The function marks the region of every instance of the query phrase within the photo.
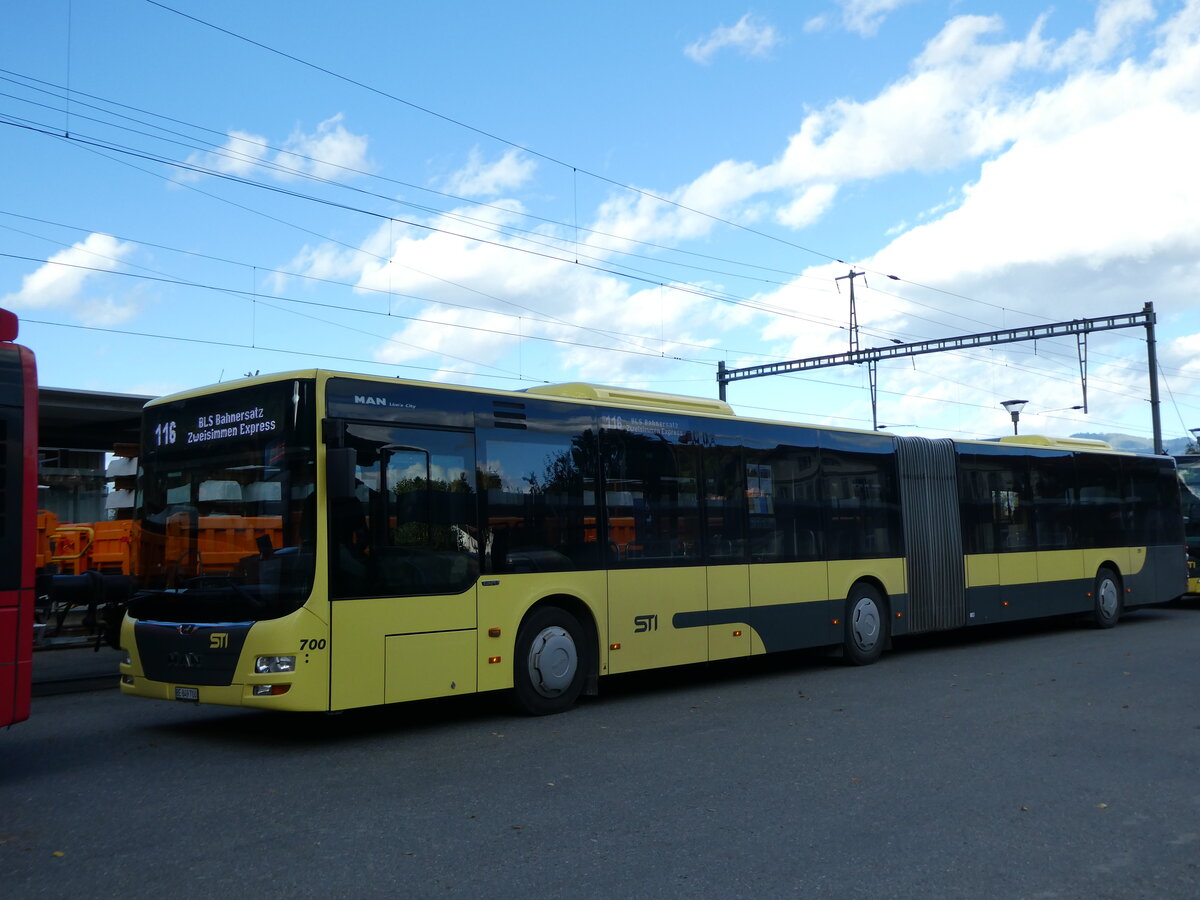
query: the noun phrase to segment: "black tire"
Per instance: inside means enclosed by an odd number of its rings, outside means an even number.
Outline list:
[[[590,659],[585,630],[574,615],[557,607],[548,606],[539,608],[526,617],[518,632],[514,655],[514,703],[520,711],[536,716],[559,713],[573,706],[583,689]]]
[[[1094,601],[1092,619],[1096,628],[1107,629],[1116,625],[1123,612],[1123,589],[1119,575],[1106,565],[1098,570],[1094,584],[1093,597]]]
[[[847,664],[859,666],[872,664],[880,658],[887,640],[890,621],[886,604],[877,589],[868,584],[860,583],[853,587],[845,603],[843,649],[843,659]]]

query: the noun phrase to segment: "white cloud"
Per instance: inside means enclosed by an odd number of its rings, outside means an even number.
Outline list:
[[[367,157],[368,137],[351,133],[342,124],[344,114],[338,114],[319,123],[316,132],[309,134],[296,129],[289,137],[282,150],[275,158],[276,164],[301,174],[307,174],[320,178],[333,179],[371,170],[372,166]]]
[[[78,318],[87,324],[102,327],[111,327],[128,321],[135,317],[138,311],[137,307],[126,300],[122,301],[110,297],[85,299],[78,305],[76,313]]]
[[[806,33],[816,33],[822,31],[829,26],[829,17],[823,14],[812,17],[805,21],[803,29]]]
[[[1096,66],[1134,38],[1151,14],[1143,0],[1110,0],[1097,8],[1094,31],[1079,31],[1058,45],[1043,37],[1041,19],[1016,39],[1003,40],[1005,25],[999,16],[960,15],[949,20],[913,61],[909,73],[866,100],[839,99],[806,115],[778,160],[762,165],[727,159],[675,191],[659,193],[667,199],[724,218],[744,216],[773,194],[784,191],[788,199],[778,201],[774,219],[795,228],[813,225],[828,208],[839,185],[912,171],[935,172],[1000,153],[1017,141],[1036,135],[1048,140],[1086,128],[1160,97],[1188,103],[1200,78],[1200,50],[1195,39],[1200,17],[1196,3],[1184,9],[1161,30],[1162,46],[1147,63],[1128,61],[1110,72]],[[601,208],[596,228],[642,240],[677,240],[698,237],[713,228],[713,221],[646,197],[617,196]],[[1022,91],[1019,81],[1028,74],[1047,76],[1063,69],[1069,59],[1077,63],[1062,83],[1046,85],[1036,92]],[[858,14],[884,11],[884,5],[847,6]],[[1087,46],[1092,56],[1080,56]]]
[[[295,129],[278,149],[274,149],[267,138],[243,131],[232,131],[224,145],[218,150],[191,154],[186,162],[201,171],[191,171],[182,176],[184,180],[195,181],[208,171],[245,177],[261,169],[283,180],[304,176],[328,179],[348,178],[359,172],[370,172],[374,168],[367,155],[368,137],[349,132],[343,124],[343,115],[339,113],[321,122],[312,134]]]
[[[514,148],[510,149],[497,161],[490,163],[485,162],[477,147],[471,149],[466,166],[446,179],[445,191],[463,197],[494,197],[521,187],[531,179],[536,169],[536,162]]]
[[[1101,0],[1095,14],[1095,26],[1094,30],[1079,29],[1054,52],[1054,62],[1055,66],[1069,66],[1079,63],[1098,65],[1109,59],[1114,53],[1128,45],[1137,26],[1155,20],[1155,11],[1151,0]]]
[[[33,273],[24,276],[20,290],[0,298],[0,306],[16,309],[41,309],[58,308],[67,309],[89,324],[109,325],[129,319],[137,310],[130,299],[96,298],[86,290],[96,280],[99,273],[117,270],[134,249],[134,245],[104,234],[93,233],[83,241],[53,255]]]
[[[503,314],[425,306],[419,313],[419,320],[409,322],[377,347],[374,355],[377,361],[389,364],[405,364],[434,357],[443,357],[448,368],[479,367],[485,369],[505,355],[517,342],[517,338],[504,336],[503,332],[513,330],[513,321]]]
[[[792,202],[780,208],[776,214],[777,222],[793,228],[800,228],[815,222],[832,204],[837,192],[837,186],[830,184],[816,184],[803,189]]]
[[[708,64],[716,53],[727,48],[737,49],[747,56],[764,57],[781,41],[776,28],[747,13],[733,26],[719,26],[707,36],[686,46],[683,52],[694,61],[701,64]]]
[[[900,7],[912,2],[914,0],[839,0],[842,10],[842,22],[847,29],[866,37],[874,35],[888,14]]]
[[[265,160],[270,149],[266,138],[243,131],[230,131],[226,143],[218,150],[205,153],[193,153],[187,160],[188,164],[200,168],[244,177],[248,175]],[[189,173],[186,177],[192,180],[200,177],[201,172]]]
[[[739,218],[750,213],[755,199],[783,191],[790,197],[774,213],[776,221],[798,228],[813,224],[827,210],[839,184],[911,170],[936,171],[999,149],[1012,138],[1013,122],[1005,116],[1012,101],[1004,90],[1011,76],[1041,58],[1044,44],[1036,27],[1017,41],[989,42],[1004,26],[998,17],[962,16],[951,19],[914,62],[910,73],[867,101],[838,100],[807,115],[779,158],[765,165],[732,160],[722,161],[690,183],[670,192],[659,192],[665,199],[722,218]],[[645,195],[618,194],[600,208],[595,228],[635,239],[657,241],[700,237],[713,228],[712,220]]]

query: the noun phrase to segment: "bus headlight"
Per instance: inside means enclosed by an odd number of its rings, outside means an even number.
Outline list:
[[[262,656],[257,658],[255,664],[255,673],[260,674],[271,674],[295,672],[296,658],[293,654],[288,656]]]

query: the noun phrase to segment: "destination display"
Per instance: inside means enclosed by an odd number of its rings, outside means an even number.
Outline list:
[[[281,437],[287,420],[285,414],[291,386],[274,385],[267,387],[252,388],[211,397],[201,397],[147,409],[144,420],[146,449],[151,452],[185,452],[206,447],[217,448],[251,439],[255,440]]]

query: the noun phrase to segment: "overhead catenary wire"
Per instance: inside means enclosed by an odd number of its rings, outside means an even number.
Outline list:
[[[280,167],[276,166],[275,168],[282,168],[290,173],[305,177],[313,178],[327,184],[336,184],[341,188],[346,186],[333,182],[328,179],[316,179],[309,173],[298,172],[288,167]],[[917,306],[924,306],[930,309],[935,309],[927,304],[923,304],[919,301],[896,294],[892,292],[882,292]],[[473,220],[468,217],[456,216],[456,214],[440,211],[431,211],[435,214],[450,217],[462,221],[473,221],[478,224],[484,224],[477,220]],[[291,156],[305,159],[312,162],[321,162],[322,165],[330,165],[321,161],[313,160],[313,158],[294,153],[292,151],[278,150],[279,153],[286,153]],[[947,311],[937,310],[944,315],[948,315],[974,322],[980,322],[980,320],[972,319],[969,317],[965,317],[960,314]],[[943,325],[946,323],[938,322],[910,313],[908,314],[910,317],[930,322],[933,324]],[[495,222],[485,224],[490,228],[495,228],[503,234],[504,228],[501,226],[497,226]],[[252,160],[255,164],[263,165],[263,161],[257,157],[253,157]],[[615,250],[611,248],[603,248],[611,252],[624,253],[624,251]],[[410,205],[414,208],[428,210],[428,208],[415,205]],[[224,152],[226,148],[216,148],[213,152]],[[529,234],[527,230],[518,229],[519,232]],[[614,270],[610,270],[610,274],[621,274]],[[270,146],[268,145],[261,145],[254,141],[254,146]],[[520,249],[514,248],[510,245],[500,245],[513,249]],[[211,129],[204,129],[212,133],[218,133]],[[181,122],[183,120],[171,119],[171,121]],[[217,176],[222,173],[209,172]],[[355,170],[351,169],[348,171],[361,172],[361,170]],[[657,274],[652,277],[658,278],[662,277]],[[1006,309],[1003,307],[995,306],[998,309]],[[781,314],[787,314],[786,311],[781,311]],[[146,113],[149,115],[158,115],[156,114]],[[213,147],[211,143],[206,146]],[[778,283],[767,280],[770,283]]]
[[[158,0],[145,0],[151,5],[295,63],[481,136],[514,149],[522,151],[560,167],[646,198],[832,262],[845,262],[842,256],[825,252],[708,212],[615,179],[494,133],[339,72],[212,22],[184,12]],[[864,266],[868,272],[952,297],[1000,310],[1010,308]],[[1040,320],[1051,321],[1043,315],[1015,309]]]
[[[973,299],[960,294],[953,294],[953,292],[948,292],[942,291],[942,293],[949,293],[962,299],[966,299],[970,300]],[[940,325],[945,324],[938,322],[933,322],[933,320],[923,319],[918,316],[912,316],[912,318],[918,319]],[[773,313],[774,311],[767,309],[760,309],[759,311],[768,313],[769,314]],[[1001,307],[994,304],[984,304],[987,305],[991,305],[997,309],[1006,309],[1005,307]],[[899,296],[901,295],[893,294],[891,296],[901,297],[899,299],[908,299]],[[654,199],[664,200],[664,202],[671,202],[664,199],[666,198],[656,198]],[[951,315],[956,315],[958,314],[948,312],[944,314]],[[655,195],[647,193],[647,196],[651,197],[655,197]],[[462,217],[462,221],[468,221],[467,217]],[[834,257],[826,255],[826,258],[832,259]],[[443,210],[437,214],[446,214]],[[736,223],[726,223],[728,224],[732,224],[737,227]],[[469,238],[459,235],[464,239],[469,239]],[[156,5],[163,6],[166,8],[163,4],[154,4]],[[617,184],[617,182],[611,182],[609,183]],[[908,282],[911,284],[915,284],[915,282]],[[931,288],[933,290],[937,290],[939,289]],[[356,248],[354,249],[358,250],[361,248]],[[618,273],[611,273],[614,274],[620,274]],[[339,308],[337,307],[330,307],[333,308]],[[584,174],[590,174],[589,172]],[[435,275],[430,277],[436,277]],[[707,296],[706,294],[701,296]],[[441,302],[440,300],[435,302]],[[577,325],[572,327],[578,327]],[[927,286],[921,286],[924,287],[929,287]],[[910,300],[909,302],[914,302]]]
[[[819,280],[817,276],[807,276],[803,273],[684,249],[625,235],[621,235],[534,214],[526,210],[514,210],[512,206],[490,203],[390,177],[373,172],[318,158],[270,144],[246,141],[257,147],[351,175],[364,177],[448,199],[458,203],[520,217],[580,233],[613,239],[621,242],[695,258],[789,277]],[[260,157],[231,151],[228,146],[206,141],[199,141],[181,133],[129,117],[121,116],[194,142],[184,145],[216,155],[234,156],[257,166],[367,194],[423,212],[455,218],[470,219],[450,211],[364,190],[293,168],[270,163]],[[212,128],[150,111],[84,92],[74,91],[72,97],[83,96],[99,100],[114,106],[135,111],[228,139],[230,135]],[[62,90],[66,89],[52,83],[1,68],[0,79],[23,85],[22,79]],[[671,264],[709,272],[743,278],[752,276],[675,262]],[[629,256],[638,256],[612,247],[602,247],[608,252]],[[45,92],[68,103],[70,98],[48,91]],[[764,284],[785,284],[774,280],[762,278]],[[102,119],[87,117],[89,121],[113,124]],[[86,107],[99,110],[104,108],[93,104],[82,104]],[[66,110],[38,104],[65,114]],[[531,234],[536,233],[529,229],[513,229]],[[639,256],[645,259],[660,259],[660,257]],[[152,137],[158,137],[149,133],[137,132]]]
[[[375,315],[385,315],[376,311],[364,310],[358,307],[345,307],[334,304],[325,304],[312,301],[305,301],[280,295],[275,295],[274,299],[331,309]],[[989,364],[1015,368],[1020,368],[1046,377],[1044,373],[1025,367],[1021,367],[1009,361],[997,361],[986,358],[982,359],[968,351],[959,350],[954,353],[960,356]],[[503,332],[498,329],[483,329],[476,326],[467,326],[456,323],[447,323],[435,321],[428,323],[438,327],[460,327],[468,330],[479,331],[512,337],[513,332]],[[530,335],[522,335],[535,340],[542,340],[567,345],[588,347],[592,349],[607,349],[594,345],[588,345],[581,342],[576,342]],[[401,316],[397,317],[389,311],[388,315],[394,318],[400,318],[412,321],[425,321],[418,317]],[[222,262],[249,268],[254,264],[246,263],[237,263],[224,259],[218,259]],[[649,351],[641,354],[649,356],[661,356],[659,352]],[[649,343],[654,339],[644,336],[638,336],[638,339]],[[81,230],[76,226],[64,226],[59,223],[46,223],[62,227],[66,227]],[[950,381],[943,372],[938,376],[941,381]],[[1070,379],[1062,378],[1052,379],[1065,383],[1070,383]],[[197,255],[208,258],[213,258],[203,254],[197,254],[192,251],[186,251],[191,255]],[[219,290],[221,289],[211,285],[203,285],[207,288]],[[176,250],[164,245],[154,245],[165,249]],[[1127,392],[1117,391],[1117,395],[1127,395]],[[960,382],[952,382],[965,387],[970,387]],[[18,216],[18,218],[29,219],[34,217]],[[348,283],[339,283],[344,286],[351,287]],[[189,282],[178,282],[182,284],[194,284]],[[1120,388],[1125,388],[1125,385],[1115,385]],[[382,291],[375,291],[379,293],[387,293]],[[376,336],[383,340],[383,336]],[[98,270],[107,272],[109,270]],[[129,241],[129,238],[122,238]],[[260,268],[258,265],[253,268]]]
[[[544,252],[465,234],[414,220],[401,218],[341,202],[312,196],[277,185],[266,184],[247,178],[115,145],[109,142],[86,139],[78,134],[68,136],[27,125],[21,126],[94,150],[108,150],[141,159],[208,175],[215,178],[261,189],[293,198],[312,201],[334,208],[412,227],[424,231],[489,245],[636,282],[651,287],[664,286],[679,292],[817,324],[828,324],[826,320],[724,294],[689,283],[645,275],[580,261]],[[245,210],[287,225],[291,223],[223,198],[216,198]],[[300,226],[292,226],[310,234],[342,245],[357,252],[365,252],[360,248],[318,234]],[[194,185],[183,184],[182,187],[198,190]],[[428,275],[443,281],[439,276]]]

